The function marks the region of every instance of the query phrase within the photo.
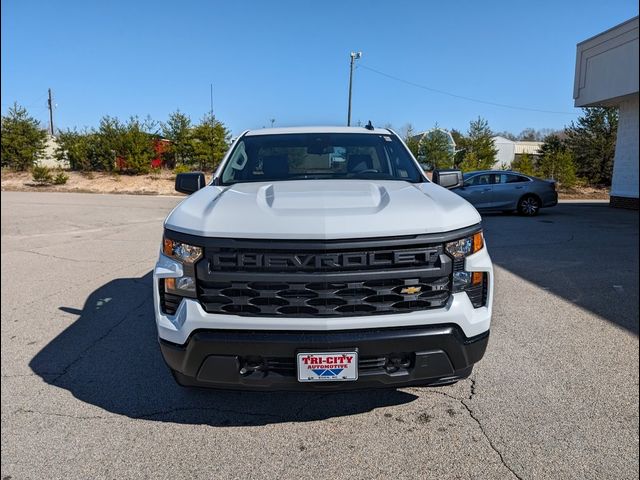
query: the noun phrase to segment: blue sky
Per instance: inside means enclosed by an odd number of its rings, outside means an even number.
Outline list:
[[[133,114],[163,120],[177,108],[197,119],[210,109],[210,83],[214,84],[214,113],[236,134],[247,128],[269,126],[273,117],[276,126],[329,124],[341,125],[346,123],[349,51],[360,50],[364,53],[354,77],[353,123],[371,121],[376,125],[392,124],[397,129],[410,122],[419,130],[430,128],[437,122],[442,127],[466,130],[470,119],[484,116],[495,131],[519,132],[525,128],[559,128],[576,118],[579,110],[573,108],[572,93],[576,43],[639,14],[636,0],[541,2],[492,1],[423,2],[339,1],[177,1],[52,1],[6,0],[2,1],[1,96],[3,113],[15,101],[28,107],[31,113],[47,125],[46,91],[49,86],[55,91],[55,124],[61,128],[95,126],[103,114],[126,118]],[[413,83],[467,97],[514,106],[569,113],[548,113],[498,107],[436,93],[388,78],[364,66]]]

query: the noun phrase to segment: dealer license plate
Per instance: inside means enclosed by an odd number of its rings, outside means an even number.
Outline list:
[[[324,352],[320,353],[302,352],[297,354],[297,361],[298,381],[303,382],[342,381],[353,381],[358,379],[358,361],[357,352],[351,351],[349,352]]]

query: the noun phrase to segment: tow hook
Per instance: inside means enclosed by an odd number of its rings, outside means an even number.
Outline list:
[[[241,367],[238,373],[242,376],[247,376],[255,372],[266,372],[267,368],[266,364],[261,360],[246,360],[242,361]]]
[[[397,355],[392,356],[388,357],[384,367],[387,373],[392,373],[396,372],[402,368],[407,370],[410,366],[411,362],[410,356],[402,355],[403,356]]]

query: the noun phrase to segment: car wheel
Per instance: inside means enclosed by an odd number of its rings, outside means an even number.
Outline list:
[[[518,211],[521,215],[528,216],[534,216],[538,214],[540,209],[540,200],[536,197],[532,195],[528,195],[523,197],[518,204]]]

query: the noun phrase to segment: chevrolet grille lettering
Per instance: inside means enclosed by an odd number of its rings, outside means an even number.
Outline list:
[[[209,267],[210,271],[233,268],[257,269],[262,268],[284,270],[324,270],[349,269],[369,267],[412,266],[422,266],[434,263],[438,255],[438,249],[420,249],[410,250],[367,252],[326,253],[322,254],[310,253],[256,253],[250,252],[234,253],[230,252],[209,254]]]

